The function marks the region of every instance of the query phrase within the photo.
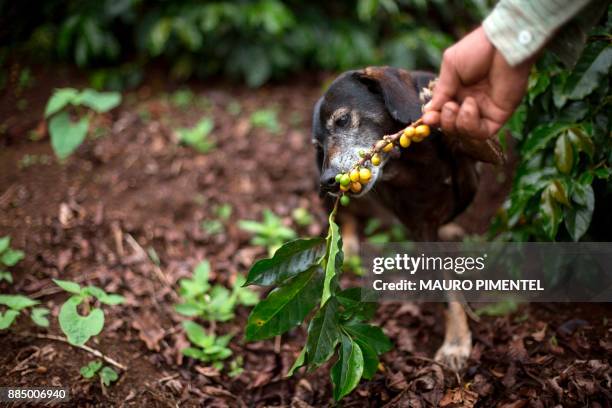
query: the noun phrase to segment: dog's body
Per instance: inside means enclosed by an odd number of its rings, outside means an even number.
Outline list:
[[[499,163],[503,158],[497,146],[490,141],[459,140],[434,131],[429,137],[400,152],[396,149],[383,157],[383,165],[373,168],[373,177],[358,196],[362,196],[372,189],[377,200],[406,226],[415,241],[436,241],[439,227],[450,221],[467,207],[474,197],[478,184],[477,161]],[[359,151],[368,149],[383,136],[397,132],[420,117],[423,103],[421,92],[434,78],[433,74],[422,72],[410,72],[388,67],[371,67],[363,70],[346,72],[337,78],[316,105],[313,116],[313,142],[317,148],[317,163],[321,172],[320,189],[323,194],[336,194],[338,187],[334,175],[350,170],[357,160]],[[456,369],[462,368],[471,351],[471,336],[463,306],[455,301],[451,301],[448,308],[445,340],[435,358]],[[346,242],[355,246],[355,237],[347,237]],[[348,230],[356,230],[350,221]]]

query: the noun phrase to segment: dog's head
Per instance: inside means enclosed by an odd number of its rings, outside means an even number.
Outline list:
[[[322,194],[335,192],[338,187],[334,177],[339,173],[349,171],[359,158],[359,151],[366,151],[383,136],[394,132],[421,117],[421,104],[419,93],[434,76],[422,72],[413,74],[403,70],[387,67],[371,67],[362,70],[350,71],[344,73],[334,80],[324,95],[315,106],[313,117],[313,142],[317,149],[317,159],[320,172],[320,190]],[[384,163],[391,157],[386,153],[383,157],[383,165],[372,168],[372,182],[367,184],[359,195],[367,193],[380,177]]]

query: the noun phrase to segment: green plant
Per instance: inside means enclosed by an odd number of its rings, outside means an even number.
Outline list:
[[[62,160],[66,158],[76,150],[83,142],[88,132],[93,113],[100,114],[111,110],[121,103],[121,94],[114,92],[100,92],[90,89],[79,91],[73,88],[56,89],[47,103],[45,111],[45,118],[49,121],[48,126],[53,149],[57,157]],[[68,107],[71,107],[78,117],[77,123],[72,121]],[[84,108],[92,110],[87,113]]]
[[[610,191],[612,140],[610,136],[610,70],[612,66],[612,49],[609,32],[612,25],[612,18],[608,17],[606,25],[595,30],[578,62],[573,70],[564,69],[553,55],[547,54],[539,60],[530,77],[528,93],[522,104],[504,130],[509,131],[517,141],[516,147],[521,155],[510,194],[494,223],[491,231],[498,239],[516,241],[539,240],[598,240],[588,234],[594,212],[597,189],[604,195]]]
[[[0,282],[4,280],[10,283],[14,281],[11,273],[7,270],[4,269],[15,265],[23,259],[24,255],[23,251],[12,249],[10,246],[11,239],[10,236],[5,236],[0,238]]]
[[[298,226],[305,227],[311,225],[313,222],[313,217],[307,209],[303,207],[298,207],[293,210],[291,214],[293,219]]]
[[[179,108],[185,108],[193,104],[194,98],[193,92],[189,89],[180,89],[171,94],[170,99],[171,103],[175,106]]]
[[[246,338],[251,341],[265,339],[280,335],[301,324],[319,304],[318,308],[308,325],[308,335],[305,346],[287,375],[292,375],[297,368],[305,365],[312,368],[320,366],[337,354],[338,358],[331,371],[331,379],[334,386],[334,397],[337,401],[352,391],[362,378],[372,378],[378,368],[378,355],[389,350],[392,345],[380,328],[364,322],[373,317],[376,307],[375,303],[361,301],[361,288],[341,289],[339,283],[343,262],[342,240],[335,219],[338,202],[329,217],[329,229],[327,238],[298,239],[287,243],[278,249],[271,258],[260,260],[253,265],[247,277],[246,285],[276,286],[274,290],[252,310],[247,323]]]
[[[103,366],[102,362],[95,360],[90,362],[86,365],[80,368],[80,373],[84,379],[91,379],[97,374],[99,377],[102,384],[107,387],[109,386],[118,379],[118,374],[114,369],[109,366]]]
[[[243,366],[244,362],[243,356],[239,355],[234,359],[230,362],[229,367],[228,375],[231,377],[236,377],[240,375],[244,370]]]
[[[209,137],[214,127],[214,122],[212,118],[203,118],[192,128],[186,128],[178,129],[177,132],[179,136],[179,141],[184,144],[189,146],[201,153],[207,153],[215,148],[215,142],[209,139]]]
[[[217,285],[211,286],[209,283],[210,265],[208,261],[203,261],[198,264],[193,272],[192,278],[184,278],[179,281],[180,288],[179,293],[182,299],[181,303],[175,305],[175,310],[182,315],[190,317],[199,317],[210,322],[223,321],[228,321],[234,317],[234,310],[237,305],[251,306],[257,303],[259,298],[257,294],[251,290],[243,287],[244,277],[238,276],[231,291],[222,285]]]
[[[30,319],[37,325],[43,327],[49,327],[49,322],[46,316],[49,314],[49,310],[44,307],[33,307],[40,303],[39,301],[31,299],[22,295],[14,295],[0,294],[0,305],[5,305],[7,308],[4,313],[0,312],[0,331],[9,328],[20,313],[25,310],[30,308]]]
[[[263,109],[255,111],[251,114],[250,121],[253,126],[263,128],[269,131],[274,134],[280,133],[280,124],[279,124],[277,111],[274,109]]]
[[[225,225],[229,220],[231,216],[233,209],[231,204],[225,203],[226,204],[217,205],[213,208],[213,212],[216,218],[212,219],[204,220],[201,225],[203,230],[209,235],[215,235],[223,233],[225,230]]]
[[[284,226],[282,220],[271,211],[266,208],[263,212],[263,220],[260,222],[249,220],[240,220],[238,226],[242,229],[253,234],[251,241],[252,245],[262,246],[267,248],[269,254],[274,253],[283,243],[296,238],[296,234],[294,230],[288,227]]]
[[[95,299],[102,304],[111,306],[124,303],[124,298],[116,294],[109,294],[100,288],[93,285],[82,287],[77,283],[63,280],[53,279],[54,283],[64,290],[72,295],[62,305],[58,316],[60,327],[69,342],[74,345],[83,345],[93,336],[98,335],[102,330],[104,326],[104,313],[102,309],[98,307],[91,307],[92,300]],[[79,306],[84,314],[79,313]]]
[[[230,334],[218,336],[213,333],[207,334],[203,327],[192,321],[184,321],[183,326],[189,340],[193,345],[182,350],[183,355],[208,363],[219,370],[223,368],[222,360],[226,359],[232,355],[231,349],[227,347],[229,342],[233,336]]]

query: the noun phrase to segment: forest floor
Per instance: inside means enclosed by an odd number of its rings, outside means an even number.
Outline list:
[[[188,92],[165,86],[160,75],[124,96],[122,106],[96,120],[94,134],[63,165],[53,158],[42,116],[44,105],[54,87],[86,85],[84,79],[62,69],[42,68],[34,71],[35,86],[18,92],[9,84],[0,101],[0,236],[11,235],[13,247],[24,250],[27,257],[12,270],[16,283],[0,282],[0,293],[21,293],[37,299],[52,310],[51,327],[42,330],[23,317],[9,330],[0,332],[0,386],[67,386],[74,406],[291,406],[300,407],[333,405],[328,365],[309,373],[300,371],[291,378],[283,377],[302,348],[304,329],[295,329],[277,341],[244,342],[242,335],[249,309],[240,306],[233,320],[217,325],[217,333],[235,333],[230,345],[234,356],[242,356],[245,370],[234,378],[180,354],[188,343],[181,327],[182,316],[176,314],[178,280],[189,276],[197,262],[206,259],[212,264],[211,280],[228,286],[256,260],[266,255],[266,249],[250,244],[250,234],[237,227],[237,220],[260,220],[263,209],[270,209],[300,235],[322,235],[327,218],[316,190],[316,169],[310,139],[310,112],[321,91],[321,78],[307,77],[254,90],[218,83],[192,83]],[[364,381],[342,402],[342,406],[461,407],[611,407],[612,394],[612,321],[609,306],[597,304],[525,304],[508,313],[471,322],[474,346],[466,370],[456,374],[431,360],[444,334],[443,303],[384,303],[379,309],[375,319],[396,346],[382,357],[381,369],[371,381]],[[106,328],[87,344],[128,367],[110,388],[81,377],[78,369],[94,358],[89,353],[58,341],[41,338],[36,334],[62,335],[55,318],[66,295],[51,282],[52,277],[95,285],[126,297],[126,304],[106,308]],[[511,176],[511,166],[500,170],[485,166],[485,181],[474,206],[458,221],[468,233],[482,233],[505,196]],[[215,149],[204,155],[177,143],[176,129],[195,125],[203,117],[213,117]],[[233,212],[216,235],[203,230],[202,221],[217,219],[215,206],[230,204]],[[264,109],[276,110],[279,123],[259,126],[251,120],[251,113]],[[314,218],[308,226],[299,227],[290,214],[297,208],[305,208]]]

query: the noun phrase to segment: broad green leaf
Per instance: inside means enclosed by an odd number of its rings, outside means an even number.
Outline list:
[[[378,355],[374,349],[366,342],[359,338],[352,339],[358,344],[361,349],[363,355],[364,363],[364,368],[362,377],[366,379],[372,379],[378,369],[379,361]]]
[[[316,314],[309,324],[306,348],[306,362],[315,366],[319,366],[331,358],[337,345],[340,340],[340,330],[338,320],[338,303],[335,297],[331,297],[321,309]]]
[[[81,294],[81,288],[79,284],[74,282],[64,280],[54,279],[53,278],[53,282],[61,288],[66,291],[70,293],[77,294]]]
[[[102,366],[102,362],[98,361],[92,361],[87,364],[87,365],[80,368],[80,374],[85,378],[90,379],[88,378],[93,378],[98,371],[99,371]]]
[[[561,211],[555,200],[553,199],[548,191],[544,191],[541,197],[539,213],[542,228],[548,239],[555,240],[559,224],[561,220]]]
[[[122,304],[125,302],[125,298],[123,296],[116,294],[106,294],[106,295],[97,299],[102,303],[108,305],[115,305]]]
[[[275,252],[272,258],[264,259],[256,262],[249,271],[245,285],[255,284],[264,286],[273,284],[277,285],[298,274],[306,270],[316,263],[325,253],[325,240],[321,238],[314,238],[310,239],[298,239],[285,244]]]
[[[186,348],[181,350],[181,352],[184,356],[200,360],[202,359],[204,355],[203,351],[197,348],[192,347],[188,347]]]
[[[334,292],[333,284],[337,280],[336,275],[341,269],[343,260],[342,243],[338,225],[334,221],[336,209],[333,210],[329,217],[329,230],[327,240],[327,261],[325,267],[325,274],[323,290],[321,298],[321,305],[322,307]]]
[[[352,341],[349,337],[342,335],[340,351],[338,360],[331,370],[331,377],[334,388],[334,398],[337,402],[352,391],[358,384],[362,376],[364,369],[364,359],[361,349],[357,343]]]
[[[13,310],[19,311],[25,308],[33,306],[38,304],[41,302],[34,300],[22,295],[0,295],[0,304],[4,305]]]
[[[192,321],[183,321],[183,326],[190,342],[198,346],[203,348],[210,347],[213,343],[213,339],[207,334],[202,326]]]
[[[557,123],[548,123],[536,127],[528,136],[521,149],[521,152],[523,156],[523,161],[527,161],[536,153],[545,147],[549,142],[566,129],[570,127],[570,125]]]
[[[283,333],[300,324],[315,305],[320,295],[322,287],[322,272],[319,266],[314,266],[293,278],[274,290],[252,310],[249,316],[246,331],[246,340],[259,340],[269,338]]]
[[[0,256],[0,263],[10,267],[15,265],[23,259],[25,255],[23,251],[19,250],[14,250],[10,248],[3,252]]]
[[[563,133],[558,137],[556,142],[554,151],[555,155],[555,162],[556,166],[561,173],[565,174],[569,174],[573,168],[574,158],[574,152],[567,133]]]
[[[4,280],[10,283],[13,283],[13,278],[11,273],[7,271],[0,270],[0,283],[3,279]]]
[[[595,152],[595,147],[593,142],[591,138],[583,129],[579,127],[575,127],[568,130],[567,134],[571,143],[576,147],[578,151],[585,152],[591,159]]]
[[[90,285],[82,289],[81,294],[84,296],[92,296],[99,300],[104,297],[107,296],[106,292],[102,289],[98,287],[93,285]]]
[[[351,322],[342,326],[347,332],[352,336],[369,345],[378,355],[386,352],[392,348],[392,344],[388,337],[384,333],[380,327],[379,327],[364,323]]]
[[[602,85],[602,80],[608,76],[612,63],[612,47],[604,42],[593,42],[587,46],[572,72],[565,83],[565,91],[569,99],[582,99],[594,91],[597,87]]]
[[[80,296],[71,296],[62,306],[58,317],[59,319],[60,327],[71,344],[78,345],[83,345],[93,336],[98,335],[102,330],[104,326],[104,315],[102,310],[98,308],[93,308],[87,316],[80,315],[77,308],[82,299]]]
[[[0,254],[4,252],[5,250],[9,248],[11,239],[10,236],[5,236],[0,238]]]
[[[90,89],[84,89],[75,99],[75,103],[89,107],[98,113],[104,113],[118,106],[121,102],[121,94],[117,92],[100,92]]]
[[[56,89],[49,100],[46,106],[45,111],[45,118],[47,118],[63,109],[65,107],[72,102],[79,92],[75,89],[71,88],[63,88],[61,89]]]
[[[594,193],[591,185],[585,185],[575,184],[571,199],[578,204],[569,208],[565,209],[565,226],[574,241],[578,241],[586,232],[591,222],[595,203]]]
[[[174,308],[176,312],[182,315],[190,317],[194,317],[200,315],[203,311],[203,307],[199,303],[195,302],[187,302],[174,305]]]
[[[37,325],[43,327],[49,327],[49,321],[47,317],[47,316],[50,312],[48,308],[42,307],[31,308],[31,314],[30,316],[33,322]]]
[[[377,305],[375,302],[365,302],[361,300],[361,294],[362,288],[358,287],[345,289],[336,295],[337,299],[347,313],[359,320],[370,320],[374,315],[376,311]]]
[[[19,312],[15,310],[10,310],[10,309],[3,312],[5,313],[0,312],[0,330],[3,330],[8,328],[11,326],[15,319],[19,314]]]
[[[288,371],[285,377],[289,377],[293,376],[294,372],[298,369],[304,365],[305,361],[306,351],[306,347],[303,347],[301,351],[291,367]]]
[[[570,206],[569,198],[568,197],[567,190],[565,186],[561,181],[556,179],[551,181],[547,188],[548,194],[550,194],[554,200],[567,206]]]
[[[110,384],[118,379],[118,375],[116,371],[110,367],[105,365],[99,373],[99,375],[101,379],[103,384],[108,387]]]
[[[72,153],[81,145],[85,138],[89,127],[89,120],[87,117],[81,118],[78,122],[74,123],[70,120],[70,116],[66,112],[62,112],[50,119],[49,127],[49,131],[51,138],[51,143],[54,151],[58,158],[63,159],[67,158]]]

